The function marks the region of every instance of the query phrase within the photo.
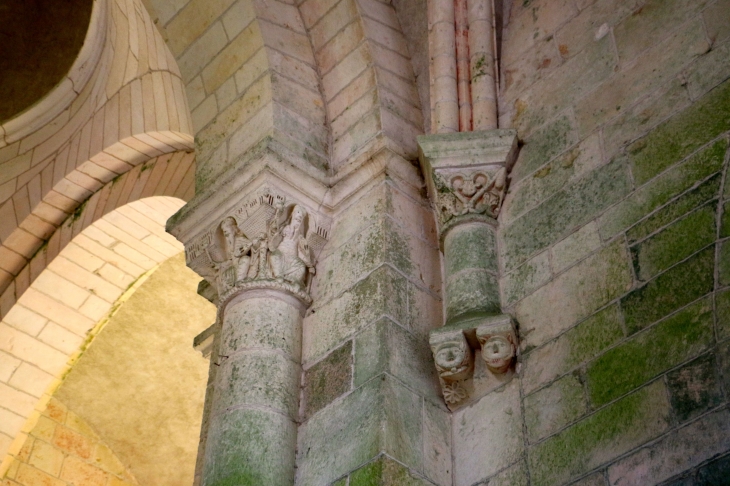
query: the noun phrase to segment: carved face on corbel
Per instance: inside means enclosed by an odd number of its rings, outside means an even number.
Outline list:
[[[509,369],[516,354],[516,337],[511,325],[489,326],[477,327],[477,338],[481,346],[481,355],[489,369],[494,373],[500,374],[504,373]]]
[[[437,370],[441,379],[445,382],[453,382],[466,379],[471,371],[473,363],[472,352],[464,335],[460,330],[452,333],[446,333],[439,335],[432,335],[430,342]]]

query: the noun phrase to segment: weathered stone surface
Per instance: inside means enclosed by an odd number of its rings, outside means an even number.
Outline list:
[[[717,320],[718,334],[720,339],[723,340],[730,337],[730,289],[717,292],[716,297],[716,304]]]
[[[422,426],[421,413],[412,413],[421,410],[423,400],[386,375],[382,375],[382,379],[373,380],[330,406],[327,414],[317,414],[299,427],[299,445],[297,461],[297,484],[306,485],[328,484],[335,479],[354,470],[383,452],[416,470],[422,470]]]
[[[597,406],[608,402],[639,386],[664,371],[700,353],[710,345],[713,339],[713,320],[712,303],[710,299],[704,299],[644,332],[638,333],[626,342],[608,351],[588,366],[587,373],[590,400]]]
[[[716,236],[715,211],[714,204],[709,204],[689,214],[653,236],[631,248],[636,271],[639,280],[646,281],[715,241]]]
[[[632,170],[637,184],[642,184],[671,165],[682,159],[704,144],[730,128],[730,82],[725,82],[704,96],[684,111],[667,120],[645,137],[628,147],[632,164]]]
[[[470,486],[479,481],[493,475],[503,468],[515,462],[523,452],[522,424],[518,382],[515,380],[496,391],[482,398],[476,403],[455,413],[453,419],[454,433],[454,486]]]
[[[303,419],[307,418],[326,406],[338,397],[349,390],[351,385],[353,372],[352,341],[347,341],[344,345],[335,350],[322,360],[304,372],[303,379],[302,399]]]
[[[496,274],[498,270],[497,263],[495,229],[486,224],[473,223],[456,226],[448,232],[444,240],[444,271],[446,277],[466,269],[482,269]]]
[[[577,374],[568,374],[547,387],[540,390],[526,397],[524,404],[525,410],[525,421],[529,440],[533,443],[556,432],[581,416],[586,412],[586,403],[583,390],[583,386]]]
[[[610,485],[631,485],[656,484],[696,465],[719,453],[724,452],[730,447],[730,411],[720,410],[704,417],[668,435],[656,443],[620,461],[608,469]],[[689,484],[723,484],[697,481]]]
[[[730,236],[730,200],[724,203],[723,208],[723,213],[720,232],[720,237],[726,237]]]
[[[570,118],[564,116],[550,122],[547,126],[532,134],[520,152],[519,157],[512,172],[512,177],[516,181],[535,171],[553,158],[567,149],[578,141],[577,133]]]
[[[446,313],[446,323],[452,323],[469,313],[479,313],[498,314],[500,310],[500,301],[498,281],[494,275],[486,271],[478,269],[473,269],[460,272],[447,278],[445,287]]]
[[[382,373],[388,373],[404,382],[408,383],[425,396],[435,401],[441,402],[440,390],[431,355],[427,342],[417,338],[388,318],[383,318],[367,328],[355,337],[354,387],[358,387],[374,377]]]
[[[320,307],[315,307],[304,320],[304,325],[309,331],[303,335],[303,358],[305,362],[314,361],[336,347],[347,338],[383,316],[388,316],[402,323],[408,321],[408,293],[406,279],[387,266],[381,266],[341,296]]]
[[[549,251],[545,251],[525,263],[509,274],[503,277],[500,282],[502,291],[503,300],[503,304],[509,306],[524,297],[528,295],[537,288],[549,281],[552,276],[550,265]]]
[[[623,294],[630,288],[632,280],[627,251],[624,244],[619,241],[610,245],[572,268],[518,303],[515,310],[517,320],[521,325],[522,345],[524,349],[542,344],[570,327],[580,319],[592,314],[595,310]],[[545,309],[550,308],[556,302],[561,302],[560,312],[545,313]]]
[[[528,175],[517,181],[513,174],[513,182],[510,187],[502,211],[502,220],[508,222],[514,219],[527,210],[547,199],[566,184],[575,180],[598,167],[603,161],[601,155],[600,140],[597,135],[592,135],[581,141],[578,145],[563,153],[547,164],[530,175]]]
[[[717,375],[717,366],[714,354],[708,354],[698,358],[679,369],[667,374],[667,383],[670,393],[670,400],[676,416],[682,423],[720,404],[723,399],[720,381]]]
[[[349,486],[423,486],[433,484],[394,461],[386,456],[380,456],[379,458],[354,472],[349,476]]]
[[[677,309],[712,291],[714,283],[714,246],[698,253],[683,263],[679,264],[655,278],[641,288],[635,290],[622,299],[621,303],[625,318],[626,325],[630,334],[645,327]]]
[[[487,486],[529,486],[529,480],[527,476],[527,467],[523,460],[501,472],[494,476],[484,483],[479,483]]]
[[[580,323],[556,339],[539,348],[533,350],[523,358],[524,367],[523,378],[523,385],[526,393],[530,393],[541,385],[550,381],[559,376],[572,370],[579,365],[595,357],[602,351],[624,337],[618,305],[609,306]]]
[[[656,209],[668,202],[677,195],[689,189],[696,183],[721,170],[727,143],[722,140],[702,150],[682,163],[670,169],[634,192],[626,199],[605,213],[599,220],[600,233],[604,241],[609,239],[621,231],[637,222]]]
[[[596,223],[591,222],[563,240],[555,244],[551,250],[553,269],[556,273],[561,271],[576,262],[580,260],[601,246],[601,242]]]
[[[203,484],[221,486],[235,484],[254,484],[289,485],[294,482],[294,449],[296,441],[296,425],[279,413],[253,409],[238,409],[212,420],[209,430]],[[292,450],[291,457],[283,457],[282,451]]]
[[[643,239],[684,215],[704,203],[717,197],[720,188],[721,174],[717,174],[701,184],[697,187],[683,194],[629,229],[626,233],[629,245]]]
[[[662,433],[669,425],[670,410],[666,395],[666,390],[661,382],[657,382],[608,406],[529,450],[528,459],[533,484],[559,484],[608,462],[653,438]]]
[[[502,231],[504,267],[509,270],[526,260],[529,256],[571,233],[573,229],[588,222],[604,209],[623,198],[631,189],[625,160],[619,158],[604,166],[597,169],[565,187],[539,206],[521,217]]]
[[[712,50],[711,50],[701,57],[689,68],[684,72],[688,75],[687,86],[687,90],[693,98],[698,98],[706,93],[719,84],[727,79],[730,75],[730,69],[724,60],[730,56],[730,44],[726,43],[718,45],[714,45]],[[727,12],[716,12],[712,19],[708,22],[717,22],[718,18],[727,17]],[[717,8],[721,2],[717,2],[714,6]],[[705,12],[713,9],[709,8]]]
[[[223,413],[227,410],[241,406],[255,406],[275,409],[293,419],[297,417],[299,405],[299,396],[300,366],[281,354],[262,350],[252,350],[229,358],[219,358],[222,362],[216,376],[216,393],[214,399],[214,413]]]
[[[452,424],[451,415],[442,404],[434,405],[428,401],[424,401],[423,428],[423,449],[424,475],[439,485],[451,486],[452,482]]]

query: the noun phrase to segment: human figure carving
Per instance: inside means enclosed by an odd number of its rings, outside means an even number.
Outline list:
[[[306,209],[299,205],[293,205],[287,218],[283,216],[286,214],[282,204],[277,210],[269,230],[270,267],[272,275],[275,279],[296,284],[303,288],[307,285],[308,274],[314,274],[314,266],[312,253],[306,235],[308,216]]]

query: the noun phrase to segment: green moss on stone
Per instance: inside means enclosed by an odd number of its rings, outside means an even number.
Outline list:
[[[621,302],[628,331],[632,333],[658,320],[676,309],[681,307],[712,291],[714,284],[714,246],[700,252],[681,264],[675,266],[652,280],[647,284],[624,297]]]
[[[536,208],[526,213],[503,231],[505,266],[509,269],[514,268],[534,253],[565,237],[576,228],[585,224],[606,208],[623,198],[630,191],[631,185],[625,159],[619,158],[593,171],[569,185]]]
[[[720,236],[722,237],[726,237],[730,236],[730,199],[724,203],[723,210],[723,214],[722,218]]]
[[[456,275],[446,279],[446,315],[447,323],[451,324],[457,320],[472,314],[480,313],[487,314],[496,314],[500,312],[500,306],[499,285],[496,277],[483,270],[476,269],[463,271]]]
[[[632,144],[629,148],[635,180],[640,185],[688,155],[693,151],[716,137],[725,131],[730,130],[730,81],[726,81],[698,100],[688,108],[669,119],[643,138]]]
[[[352,377],[352,341],[347,341],[344,345],[332,352],[323,360],[304,372],[304,380],[302,394],[304,409],[304,417],[307,418],[330,403],[335,399],[349,390]]]
[[[718,291],[716,295],[716,311],[719,340],[723,340],[730,337],[730,289],[722,291]]]
[[[659,233],[632,248],[632,254],[637,274],[640,280],[646,281],[704,247],[714,242],[716,237],[715,209],[714,205],[707,205],[679,220]]]
[[[611,460],[658,435],[667,428],[669,411],[664,386],[660,383],[655,383],[614,403],[532,448],[528,453],[528,461],[533,485],[549,485],[562,484],[575,477]]]
[[[707,410],[720,404],[723,399],[717,372],[714,354],[706,354],[679,369],[668,374],[667,382],[670,393],[670,400],[676,416],[682,422],[697,416]]]
[[[621,339],[624,335],[622,330],[620,313],[617,305],[612,305],[597,313],[566,333],[563,338],[569,342],[570,348],[569,354],[566,360],[566,366],[572,368],[594,357],[604,349]]]
[[[711,344],[713,337],[713,318],[712,303],[710,299],[704,299],[648,330],[636,335],[628,341],[615,348],[611,349],[588,366],[587,373],[591,402],[598,407],[640,386],[657,375],[689,358],[698,354]]]
[[[682,195],[682,196],[668,204],[627,231],[627,238],[630,245],[641,240],[696,208],[705,203],[717,197],[720,188],[721,174],[717,174],[698,187]]]
[[[494,229],[484,224],[467,224],[457,226],[448,232],[444,242],[444,257],[445,273],[447,277],[462,270],[477,268],[487,270],[496,274],[497,270],[496,243]]]
[[[727,145],[727,140],[721,140],[702,150],[682,163],[668,170],[632,193],[629,197],[608,211],[599,220],[600,232],[604,240],[608,239],[642,219],[656,209],[667,203],[676,196],[693,187],[696,183],[705,179],[721,170]]]
[[[530,136],[527,142],[522,149],[520,155],[520,159],[516,168],[519,174],[528,174],[534,171],[578,141],[577,132],[573,126],[572,121],[567,117],[561,117],[544,128]]]
[[[730,285],[730,239],[721,244],[720,248],[718,265],[719,273],[719,285],[724,286]]]
[[[350,475],[350,486],[421,486],[430,485],[431,483],[414,475],[406,468],[389,458],[381,456],[381,457],[357,470]]]
[[[583,387],[577,374],[568,374],[547,387],[527,396],[524,402],[525,410],[525,422],[530,442],[535,442],[553,433],[582,416],[586,411]]]

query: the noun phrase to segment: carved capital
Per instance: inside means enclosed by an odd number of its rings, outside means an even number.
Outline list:
[[[263,187],[223,214],[201,234],[185,245],[187,265],[204,277],[217,292],[219,305],[224,306],[232,297],[245,290],[262,289],[271,289],[283,291],[296,297],[306,305],[312,304],[309,291],[315,271],[316,258],[327,241],[327,229],[319,224],[306,207],[291,200],[284,194],[269,187]]]
[[[418,137],[421,162],[428,188],[430,198],[437,214],[441,236],[454,224],[481,219],[487,221],[496,219],[499,213],[507,186],[508,173],[517,155],[517,139],[515,130],[493,130],[482,132],[468,132],[432,135]]]

